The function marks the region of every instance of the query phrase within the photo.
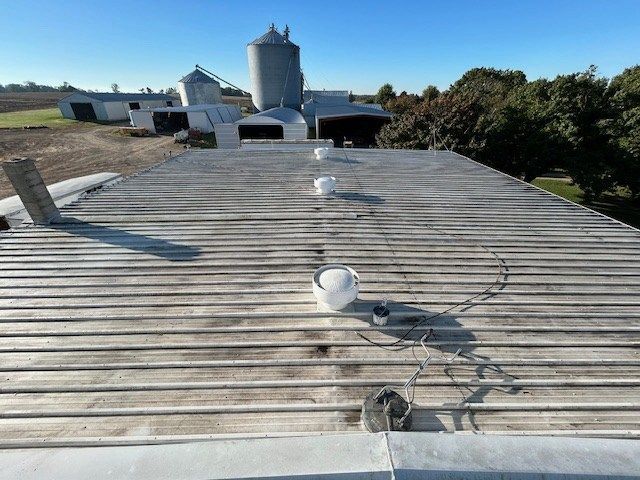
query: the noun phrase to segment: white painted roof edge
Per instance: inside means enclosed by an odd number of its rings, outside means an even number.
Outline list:
[[[565,478],[636,478],[640,468],[639,442],[635,440],[585,438],[441,434],[426,432],[392,432],[375,434],[364,433],[225,440],[157,445],[76,448],[44,448],[0,451],[0,468],[4,479],[56,479],[60,480],[99,479],[117,479],[155,480],[181,478],[186,480],[206,479],[255,478],[286,479],[319,478],[382,479],[437,478],[540,479],[558,476]]]
[[[76,177],[52,184],[47,187],[52,198],[58,207],[66,205],[74,201],[83,194],[96,188],[111,185],[119,181],[123,178],[121,174],[110,172],[101,172],[99,173]],[[29,218],[24,206],[18,194],[10,197],[0,200],[0,217],[5,217],[10,225],[14,226]]]

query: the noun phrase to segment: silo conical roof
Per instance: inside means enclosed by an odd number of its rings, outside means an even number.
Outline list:
[[[249,43],[249,45],[261,45],[265,44],[286,45],[296,45],[272,27],[268,32]]]
[[[203,72],[197,69],[183,77],[179,82],[184,83],[217,83],[215,80]]]

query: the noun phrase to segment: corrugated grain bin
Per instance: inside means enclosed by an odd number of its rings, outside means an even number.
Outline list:
[[[282,106],[300,111],[302,100],[302,79],[300,65],[300,48],[289,40],[289,31],[287,26],[282,36],[272,25],[267,33],[248,44],[247,48],[253,103],[257,110],[262,111]]]
[[[182,106],[217,104],[222,103],[220,84],[215,80],[200,70],[196,69],[181,79],[178,83],[178,89],[181,99]]]

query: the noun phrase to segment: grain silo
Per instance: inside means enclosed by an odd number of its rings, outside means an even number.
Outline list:
[[[300,66],[300,48],[289,40],[289,30],[286,26],[283,35],[278,32],[272,23],[269,31],[249,44],[247,48],[253,103],[257,110],[262,111],[278,107],[286,107],[300,111],[302,100],[302,76]]]
[[[215,80],[197,68],[195,70],[184,77],[178,83],[178,89],[181,99],[182,106],[210,104],[217,104],[222,103],[220,84]]]

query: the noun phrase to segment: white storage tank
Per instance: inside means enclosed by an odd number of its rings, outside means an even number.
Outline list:
[[[184,77],[178,83],[178,89],[181,99],[182,106],[213,104],[217,104],[222,103],[220,84],[215,80],[200,70],[196,69]]]
[[[278,107],[285,107],[300,111],[302,102],[302,76],[300,66],[300,48],[289,40],[289,28],[286,28],[283,35],[278,32],[272,23],[269,31],[249,44],[247,48],[253,103],[259,112]]]

